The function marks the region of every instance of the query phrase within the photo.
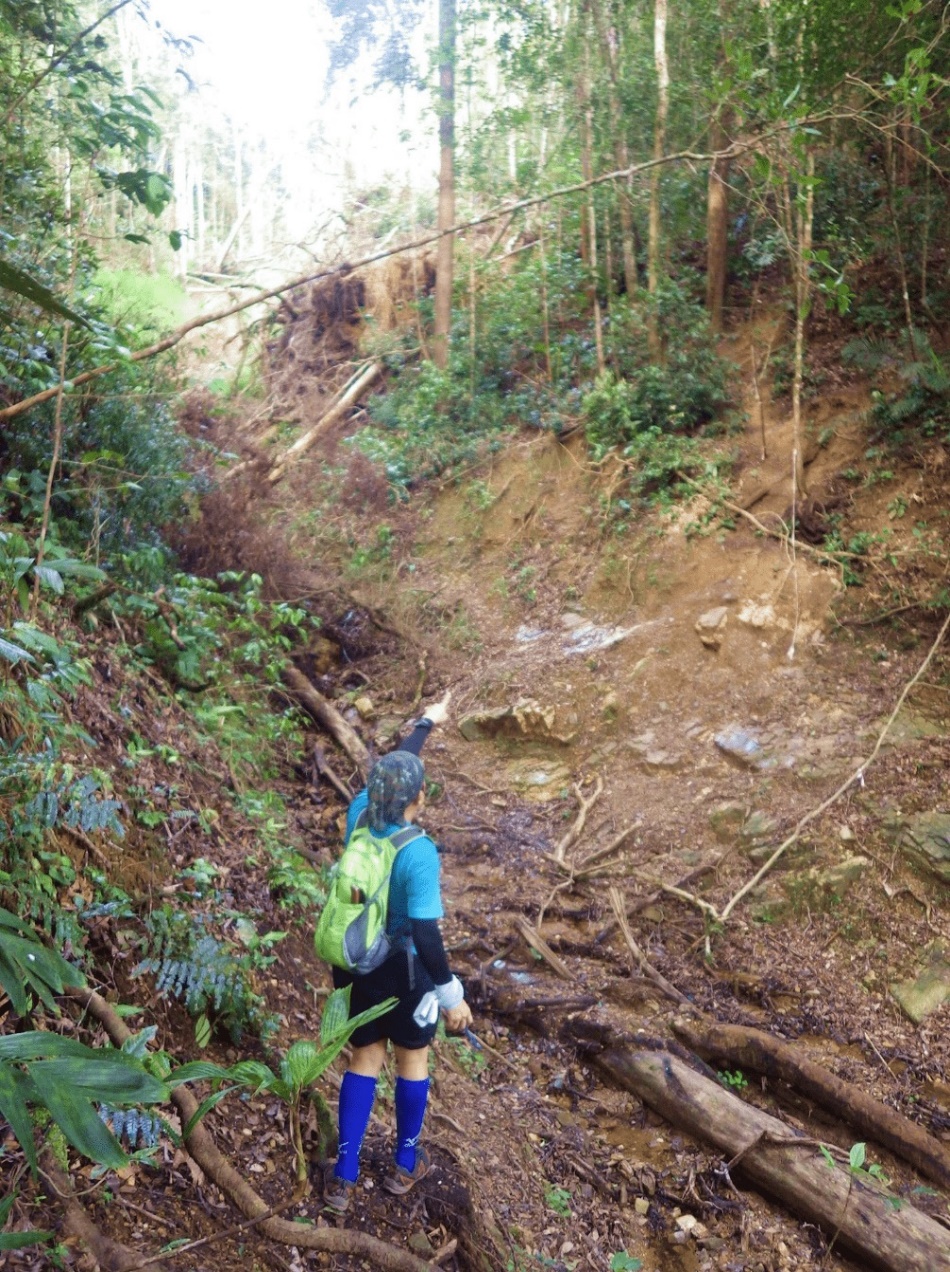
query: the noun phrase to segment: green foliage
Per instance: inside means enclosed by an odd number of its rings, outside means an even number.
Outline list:
[[[97,298],[107,320],[126,334],[136,336],[136,344],[143,338],[155,337],[179,325],[184,320],[185,294],[179,281],[165,274],[150,274],[130,269],[110,269],[100,268],[93,277]]]
[[[134,975],[154,974],[156,992],[181,1000],[191,1015],[200,1021],[199,1038],[207,1042],[214,1024],[226,1028],[233,1040],[239,1041],[247,1028],[264,1039],[273,1035],[278,1026],[278,1018],[264,1010],[262,999],[253,986],[255,960],[252,953],[240,951],[233,943],[220,939],[210,931],[210,917],[172,909],[168,904],[150,914],[146,921],[148,954],[134,969]]]
[[[667,335],[667,356],[663,366],[647,361],[646,317],[643,308],[617,305],[611,321],[612,370],[607,372],[583,398],[582,410],[587,438],[597,459],[613,448],[626,446],[643,432],[693,434],[717,416],[728,404],[727,365],[714,351],[702,313],[689,303],[681,291],[671,286],[664,291],[658,306],[660,320]]]
[[[7,1232],[0,1231],[0,1251],[19,1249],[47,1242],[53,1239],[55,1235],[52,1231],[40,1230],[22,1230]],[[0,1229],[6,1223],[11,1210],[19,1195],[18,1190],[14,1189],[9,1195],[0,1202]]]
[[[717,1071],[717,1076],[722,1084],[727,1087],[737,1091],[741,1091],[748,1086],[748,1081],[740,1070],[732,1071]]]
[[[615,1253],[612,1257],[610,1265],[610,1272],[640,1272],[643,1266],[643,1262],[641,1259],[632,1257],[625,1251],[621,1251]]]
[[[96,1106],[103,1102],[134,1105],[158,1103],[168,1099],[168,1088],[147,1070],[141,1061],[123,1051],[90,1047],[47,1030],[0,1036],[0,1110],[18,1140],[33,1173],[37,1173],[37,1156],[34,1141],[34,1121],[31,1106],[45,1109],[73,1147],[82,1154],[110,1167],[124,1166],[128,1158],[99,1115]]]
[[[372,401],[372,424],[355,435],[354,445],[383,468],[396,493],[405,492],[420,481],[477,458],[506,425],[504,405],[489,392],[473,396],[468,385],[456,371],[441,371],[429,362],[402,367],[385,396]]]
[[[569,1218],[572,1213],[571,1205],[572,1197],[570,1190],[550,1184],[545,1191],[545,1203],[552,1212],[563,1218]]]
[[[850,1174],[857,1179],[870,1180],[886,1189],[890,1183],[890,1179],[879,1163],[867,1164],[866,1144],[858,1141],[849,1149],[847,1167]],[[820,1151],[826,1162],[832,1169],[836,1168],[835,1159],[825,1145],[819,1145]],[[895,1209],[900,1208],[901,1202],[899,1198],[889,1197],[888,1202]]]
[[[393,998],[350,1018],[350,986],[332,991],[322,1013],[319,1044],[309,1040],[300,1040],[292,1044],[283,1058],[276,1073],[263,1062],[247,1060],[227,1068],[208,1062],[193,1062],[172,1071],[168,1077],[169,1086],[175,1086],[188,1081],[210,1080],[218,1087],[201,1104],[184,1132],[185,1138],[203,1116],[234,1090],[246,1088],[256,1093],[266,1092],[275,1096],[286,1105],[289,1114],[298,1181],[306,1178],[307,1167],[300,1122],[300,1102],[306,1089],[318,1081],[340,1053],[355,1030],[387,1013],[398,1001]]]
[[[63,412],[63,461],[61,473],[54,482],[52,507],[58,531],[83,550],[91,549],[97,560],[161,543],[160,532],[172,522],[185,519],[187,498],[195,488],[195,478],[186,470],[191,444],[178,430],[169,407],[160,395],[171,387],[154,369],[148,373],[128,366],[100,379],[91,402],[66,397]],[[47,404],[29,416],[17,416],[4,427],[3,447],[6,470],[0,496],[0,515],[23,520],[35,512],[35,504],[52,458],[54,406]],[[11,383],[22,377],[19,361],[11,356],[3,363],[0,349],[0,379]]]
[[[0,983],[14,1012],[23,1017],[28,1015],[32,1007],[34,995],[50,1012],[57,1015],[58,1009],[52,995],[62,994],[66,986],[82,986],[85,982],[81,973],[58,954],[42,945],[22,922],[6,910],[0,909]]]

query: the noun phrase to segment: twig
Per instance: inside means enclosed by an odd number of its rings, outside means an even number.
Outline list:
[[[722,859],[722,853],[716,853],[713,858],[695,868],[679,880],[672,895],[688,896],[692,899],[691,895],[680,891],[687,887],[703,874],[716,868]],[[662,887],[637,899],[628,906],[625,911],[629,917],[644,910],[662,899],[663,891]],[[595,944],[600,945],[611,936],[618,926],[616,919],[605,926],[595,939]]]
[[[520,1076],[522,1071],[502,1054],[484,1040],[469,1030],[479,1047],[493,1056],[514,1073]]]
[[[574,823],[558,843],[553,854],[556,861],[560,863],[564,862],[567,849],[572,845],[579,836],[586,822],[588,813],[600,797],[604,788],[604,781],[598,774],[593,792],[588,799],[584,795],[581,783],[574,784],[574,791],[580,802],[580,809]]]
[[[661,892],[694,905],[714,921],[718,921],[720,916],[714,906],[702,899],[676,886],[670,885],[661,885]]]
[[[126,1272],[135,1272],[165,1260],[207,1245],[212,1244],[254,1226],[262,1221],[280,1214],[300,1202],[303,1198],[295,1196],[253,1218],[246,1219],[212,1234],[158,1255],[150,1256],[130,1266]]]
[[[611,886],[609,893],[611,904],[624,938],[642,973],[658,987],[665,995],[683,1006],[692,1007],[690,1001],[658,971],[648,962],[644,953],[634,938],[628,924],[623,897],[618,888]]]
[[[614,838],[608,845],[591,853],[576,863],[575,876],[581,878],[592,865],[616,851],[637,828],[637,825],[631,825]]]

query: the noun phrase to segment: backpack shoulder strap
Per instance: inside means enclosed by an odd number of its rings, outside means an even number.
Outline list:
[[[416,839],[424,836],[425,832],[415,826],[410,825],[405,827],[394,835],[390,836],[390,840],[397,851]]]

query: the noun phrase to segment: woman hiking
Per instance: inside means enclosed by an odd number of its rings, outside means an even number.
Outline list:
[[[441,1010],[448,1030],[460,1033],[473,1021],[461,982],[450,972],[438,922],[443,915],[439,881],[440,866],[436,844],[422,831],[397,851],[390,878],[386,932],[394,952],[376,969],[360,976],[333,966],[334,987],[351,986],[350,1017],[395,996],[399,1001],[389,1012],[355,1031],[351,1039],[352,1052],[339,1095],[339,1156],[324,1169],[324,1204],[340,1214],[348,1208],[359,1174],[359,1154],[374,1102],[376,1085],[390,1041],[394,1048],[397,1072],[395,1087],[396,1135],[393,1166],[382,1186],[395,1195],[405,1194],[427,1173],[431,1161],[419,1141],[429,1093],[428,1055]],[[346,841],[358,825],[366,825],[373,836],[391,836],[415,822],[425,806],[424,769],[419,754],[433,727],[448,720],[448,696],[429,707],[400,748],[382,757],[371,770],[366,788],[354,798],[347,813]]]

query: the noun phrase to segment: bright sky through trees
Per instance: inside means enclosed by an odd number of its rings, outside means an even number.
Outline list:
[[[384,89],[371,91],[368,58],[329,83],[330,50],[336,26],[321,0],[276,0],[263,11],[227,0],[152,0],[151,14],[177,38],[197,37],[191,58],[179,59],[197,88],[187,93],[184,77],[174,76],[182,111],[199,121],[216,115],[279,171],[279,183],[286,199],[288,226],[293,239],[308,240],[315,224],[334,212],[345,214],[361,193],[375,186],[435,191],[438,156],[434,117],[424,118],[428,101],[422,93]]]

